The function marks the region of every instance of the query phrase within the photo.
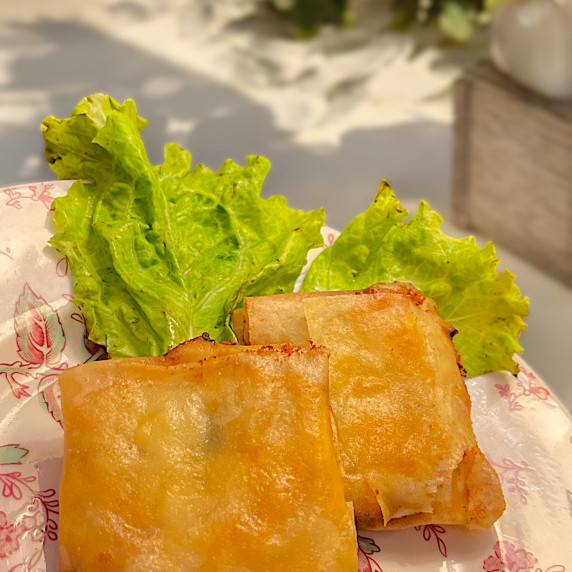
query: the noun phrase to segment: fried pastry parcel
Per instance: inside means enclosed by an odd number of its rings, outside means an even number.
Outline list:
[[[351,508],[344,498],[342,478],[329,415],[327,352],[322,348],[287,345],[261,348],[218,345],[198,338],[159,358],[125,359],[97,362],[72,368],[60,376],[65,432],[65,451],[61,482],[60,571],[215,571],[220,570],[265,571],[357,570],[357,539]]]
[[[396,283],[374,286],[362,291],[288,294],[245,299],[245,336],[252,343],[302,342],[309,339],[330,349],[330,399],[337,430],[344,474],[346,498],[353,503],[358,529],[402,528],[425,523],[460,524],[470,528],[490,527],[504,511],[505,504],[498,477],[478,447],[470,418],[470,399],[451,339],[452,329],[439,318],[434,302],[410,285]]]

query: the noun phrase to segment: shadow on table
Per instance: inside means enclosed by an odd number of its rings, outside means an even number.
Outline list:
[[[294,207],[307,209],[325,206],[330,226],[340,228],[370,203],[382,178],[389,178],[401,200],[425,197],[441,212],[448,212],[451,134],[447,126],[428,122],[357,130],[345,136],[340,145],[322,148],[301,146],[276,129],[270,111],[232,89],[119,42],[81,24],[43,20],[30,24],[18,24],[0,29],[0,50],[12,54],[4,74],[4,105],[11,105],[0,118],[0,139],[3,148],[0,157],[0,185],[55,178],[43,158],[43,144],[39,131],[40,122],[47,114],[65,118],[84,96],[99,91],[108,93],[117,99],[135,98],[140,114],[150,122],[143,135],[153,163],[162,163],[163,145],[169,141],[176,141],[193,152],[193,161],[205,163],[215,169],[228,156],[243,164],[246,154],[263,154],[271,159],[273,168],[266,182],[264,194],[285,194]]]

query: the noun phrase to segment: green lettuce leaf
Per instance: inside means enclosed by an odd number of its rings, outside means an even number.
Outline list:
[[[523,350],[518,343],[518,336],[526,326],[523,319],[528,313],[528,299],[522,297],[510,271],[497,272],[499,262],[491,242],[480,248],[473,237],[458,239],[447,236],[440,229],[442,218],[422,201],[416,214],[407,222],[408,213],[395,197],[388,183],[384,181],[369,209],[356,217],[347,225],[333,245],[320,253],[308,270],[301,288],[303,291],[361,289],[379,282],[403,281],[411,283],[436,302],[440,316],[459,331],[454,341],[469,376],[500,370],[519,371],[512,355]]]
[[[120,104],[107,95],[97,94],[83,100],[67,119],[46,118],[42,125],[48,162],[61,179],[77,179],[66,196],[55,200],[54,224],[59,230],[50,241],[68,260],[75,282],[75,298],[86,318],[91,340],[106,347],[111,357],[158,355],[185,340],[207,331],[215,340],[235,339],[229,324],[231,313],[245,295],[261,295],[292,291],[310,248],[322,245],[320,229],[324,221],[324,211],[302,212],[290,208],[283,197],[260,198],[260,191],[270,164],[264,157],[250,156],[244,168],[228,160],[215,172],[200,164],[191,169],[191,154],[174,144],[166,145],[164,164],[155,167],[149,162],[140,133],[146,123],[139,117],[133,100]]]

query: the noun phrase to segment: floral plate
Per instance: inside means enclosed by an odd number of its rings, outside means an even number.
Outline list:
[[[100,350],[86,338],[83,317],[71,302],[72,286],[66,262],[47,242],[52,233],[50,206],[53,198],[66,192],[69,182],[49,182],[0,189],[0,570],[19,572],[57,570],[58,523],[59,515],[58,485],[63,449],[63,432],[57,378],[62,369],[98,358]],[[473,403],[473,420],[479,443],[500,476],[508,508],[493,529],[473,533],[454,526],[425,525],[402,531],[381,532],[361,531],[358,536],[359,572],[436,571],[539,572],[572,572],[572,419],[544,383],[521,359],[521,371],[517,378],[503,371],[467,380]],[[328,245],[335,239],[335,232],[325,228],[323,237]]]

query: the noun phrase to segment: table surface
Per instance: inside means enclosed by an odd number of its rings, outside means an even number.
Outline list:
[[[44,161],[39,125],[46,115],[65,117],[83,96],[102,90],[120,100],[132,96],[149,125],[143,133],[152,162],[161,162],[163,144],[174,140],[193,152],[193,161],[216,167],[228,156],[241,163],[247,154],[264,154],[274,164],[265,184],[264,194],[284,194],[292,206],[304,209],[326,207],[328,225],[340,229],[369,205],[382,178],[389,179],[402,202],[413,209],[422,197],[445,217],[445,228],[455,235],[464,234],[450,222],[452,123],[449,86],[467,59],[458,57],[442,58],[431,49],[414,61],[407,58],[408,41],[397,38],[398,50],[384,42],[373,43],[381,60],[376,68],[364,66],[371,60],[371,36],[346,33],[344,50],[334,53],[329,45],[314,43],[301,48],[282,36],[279,42],[268,40],[268,58],[253,57],[256,35],[244,34],[245,18],[230,22],[226,15],[208,15],[209,37],[198,35],[197,13],[189,14],[189,2],[118,1],[60,2],[48,12],[43,1],[33,0],[3,8],[0,17],[0,186],[55,178]],[[572,411],[572,382],[566,358],[572,349],[572,290],[499,247],[502,263],[517,275],[521,291],[532,299],[527,331],[522,334],[523,357],[550,386],[566,407]],[[272,67],[281,53],[288,54],[288,66]],[[241,2],[226,0],[219,5],[233,12]],[[220,39],[228,36],[235,42],[225,47]],[[173,22],[179,22],[176,35]],[[259,66],[252,72],[251,62]]]

